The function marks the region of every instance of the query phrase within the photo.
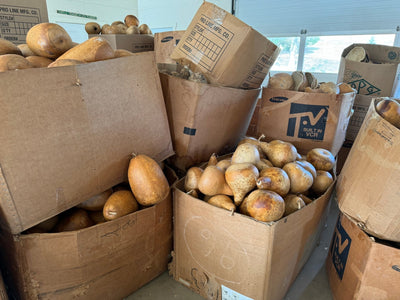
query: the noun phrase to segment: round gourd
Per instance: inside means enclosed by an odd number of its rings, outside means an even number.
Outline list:
[[[64,28],[57,24],[53,23],[39,23],[31,28],[27,33],[26,40],[28,46],[36,55],[50,58],[55,59],[68,50],[73,47],[72,39],[71,38]]]
[[[162,170],[156,161],[149,157],[150,156],[140,154],[132,158],[130,161],[128,169],[128,178],[131,189],[135,197],[140,204],[144,206],[148,206],[156,204],[163,200],[169,192],[169,184]]]
[[[109,197],[104,205],[103,210],[103,215],[106,220],[113,220],[121,217],[131,213],[137,211],[139,207],[137,202],[134,196],[131,191],[125,190],[122,190],[115,192]]]

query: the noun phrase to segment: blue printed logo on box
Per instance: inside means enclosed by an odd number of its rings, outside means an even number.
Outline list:
[[[334,233],[330,251],[332,258],[332,262],[336,270],[340,280],[342,280],[346,265],[349,253],[351,243],[351,239],[347,233],[344,229],[341,224],[341,218],[339,218]]]
[[[324,137],[326,124],[328,116],[329,106],[325,105],[311,105],[305,104],[291,103],[290,112],[290,117],[288,121],[287,136],[296,137],[306,139],[319,140],[323,140]]]

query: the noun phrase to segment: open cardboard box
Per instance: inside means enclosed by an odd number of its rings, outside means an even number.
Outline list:
[[[105,39],[109,42],[111,46],[114,50],[119,49],[124,49],[135,53],[147,51],[154,51],[154,38],[152,35],[142,34],[102,34],[101,37]],[[97,34],[89,34],[88,37],[90,38],[100,36]]]
[[[16,234],[68,209],[89,198],[121,182],[126,180],[128,163],[132,153],[145,154],[160,162],[173,154],[172,144],[159,76],[154,57],[154,52],[144,52],[127,57],[67,67],[31,69],[12,71],[0,73],[0,104],[2,108],[0,112],[0,207],[2,227]]]
[[[163,70],[173,71],[178,70],[181,66],[166,64],[159,64],[160,75],[174,149],[176,153],[172,160],[173,164],[180,170],[185,170],[189,167],[208,160],[212,153],[220,155],[232,152],[233,149],[245,135],[259,95],[260,89],[252,89],[248,90],[231,88],[196,82],[163,73]]]
[[[337,197],[340,210],[357,221],[364,231],[378,238],[400,242],[400,198],[399,193],[400,171],[400,130],[381,117],[376,111],[375,106],[379,98],[371,102],[366,116],[339,176],[337,186]]]
[[[193,18],[180,41],[171,54],[172,59],[184,65],[189,65],[192,70],[200,72],[204,74],[210,83],[225,86],[237,88],[259,88],[279,54],[280,48],[270,41],[264,36],[228,12],[211,3],[204,1]]]
[[[377,241],[373,238],[369,236],[359,228],[355,222],[343,214],[340,214],[335,230],[326,262],[326,267],[328,274],[328,278],[334,299],[340,300],[345,299],[390,299],[394,300],[399,298],[400,290],[400,248],[383,241]]]
[[[314,148],[323,148],[331,151],[335,157],[338,153],[345,139],[346,131],[348,125],[356,92],[336,95],[319,93],[309,93],[268,88],[263,88],[262,93],[262,97],[259,101],[248,130],[248,135],[258,137],[264,134],[267,141],[278,139],[292,143],[301,153],[305,153]]]
[[[328,205],[334,184],[321,196],[300,210],[275,222],[264,223],[238,213],[234,213],[211,205],[189,195],[184,192],[184,177],[173,186],[174,243],[173,260],[169,267],[174,279],[207,299],[221,299],[226,299],[230,297],[240,299],[282,299],[299,272],[308,259],[318,240],[328,212]]]
[[[176,62],[170,58],[170,56],[173,50],[179,42],[183,35],[185,31],[181,30],[179,31],[172,31],[156,33],[154,35],[154,48],[156,59],[157,64],[161,63],[170,64],[176,64]]]
[[[76,298],[93,299],[122,299],[167,270],[172,244],[172,206],[170,192],[162,202],[114,220],[92,226],[81,230],[57,233],[38,233],[13,235],[6,231],[0,231],[1,252],[1,263],[5,271],[4,278],[14,299],[72,299]]]

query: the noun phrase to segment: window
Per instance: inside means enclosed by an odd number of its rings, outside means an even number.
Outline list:
[[[271,70],[276,71],[296,71],[298,63],[299,51],[300,37],[285,37],[287,38],[281,37],[283,38],[269,38],[269,40],[275,44],[281,49],[280,53]]]

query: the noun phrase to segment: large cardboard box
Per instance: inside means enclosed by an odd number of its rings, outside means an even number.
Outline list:
[[[171,54],[171,58],[185,65],[190,65],[191,69],[203,73],[211,83],[226,86],[238,88],[259,88],[279,54],[280,50],[277,46],[255,30],[226,11],[213,4],[207,2],[203,2],[177,46]]]
[[[173,261],[170,265],[170,270],[175,280],[181,283],[207,299],[282,299],[299,272],[308,259],[318,240],[326,218],[330,196],[333,189],[333,184],[325,194],[300,210],[276,222],[265,223],[257,221],[247,216],[222,209],[190,196],[183,191],[184,178],[176,183],[173,189],[174,241]]]
[[[398,74],[398,65],[400,62],[400,48],[381,45],[365,44],[353,44],[343,50],[338,75],[338,82],[344,82],[349,83],[352,87],[356,89],[359,95],[378,96],[391,96],[395,94],[398,84],[398,79],[396,75]],[[363,47],[368,54],[370,62],[358,62],[346,59],[344,58],[353,48],[358,46]]]
[[[237,145],[241,138],[245,136],[260,90],[256,89],[247,90],[224,87],[195,82],[166,74],[160,73],[161,80],[171,133],[174,149],[176,154],[173,158],[173,162],[176,167],[182,170],[201,162],[207,161],[212,153],[223,154],[230,153]],[[168,68],[176,69],[177,65],[159,65],[160,69]]]
[[[379,100],[375,100],[371,104],[357,137],[352,147],[338,179],[337,190],[337,197],[340,210],[357,221],[360,226],[367,232],[382,239],[400,242],[400,198],[399,194],[400,172],[400,130],[385,120],[376,112],[375,103]]]
[[[156,63],[175,64],[177,63],[170,58],[171,54],[173,50],[179,42],[183,35],[185,31],[181,30],[182,31],[172,31],[156,33],[154,35],[154,49],[156,57]]]
[[[248,135],[257,137],[264,134],[268,141],[276,139],[287,141],[292,143],[302,153],[306,153],[313,148],[324,148],[331,151],[335,157],[338,153],[345,139],[346,131],[348,125],[356,92],[336,95],[317,93],[318,94],[267,88],[263,88],[262,93],[262,97],[259,101],[258,107],[249,128]]]
[[[375,299],[394,300],[399,299],[400,289],[400,267],[399,263],[400,259],[400,247],[376,241],[364,232],[352,221],[344,215],[340,214],[335,230],[326,262],[326,268],[328,273],[328,277],[333,296],[335,300],[349,299]]]
[[[2,265],[7,269],[4,277],[12,291],[13,299],[122,299],[167,270],[167,265],[169,261],[172,247],[172,206],[170,192],[167,197],[160,203],[114,220],[76,231],[57,233],[41,233],[12,235],[5,231],[0,231]]]
[[[102,34],[101,37],[105,38],[110,44],[113,49],[124,49],[135,53],[147,51],[154,51],[154,38],[152,35],[142,34]],[[89,38],[99,36],[98,34],[88,34]]]
[[[2,108],[0,112],[0,198],[1,224],[13,233],[18,233],[75,205],[125,180],[127,175],[127,166],[132,153],[146,154],[160,162],[173,154],[171,139],[158,71],[155,63],[154,52],[144,52],[127,57],[68,67],[19,70],[0,73],[0,104]]]
[[[34,1],[26,0],[0,0],[0,21],[1,26],[0,37],[16,44],[22,44],[26,43],[26,34],[30,28],[39,23],[48,22],[48,18],[46,2],[45,0],[38,0]]]

